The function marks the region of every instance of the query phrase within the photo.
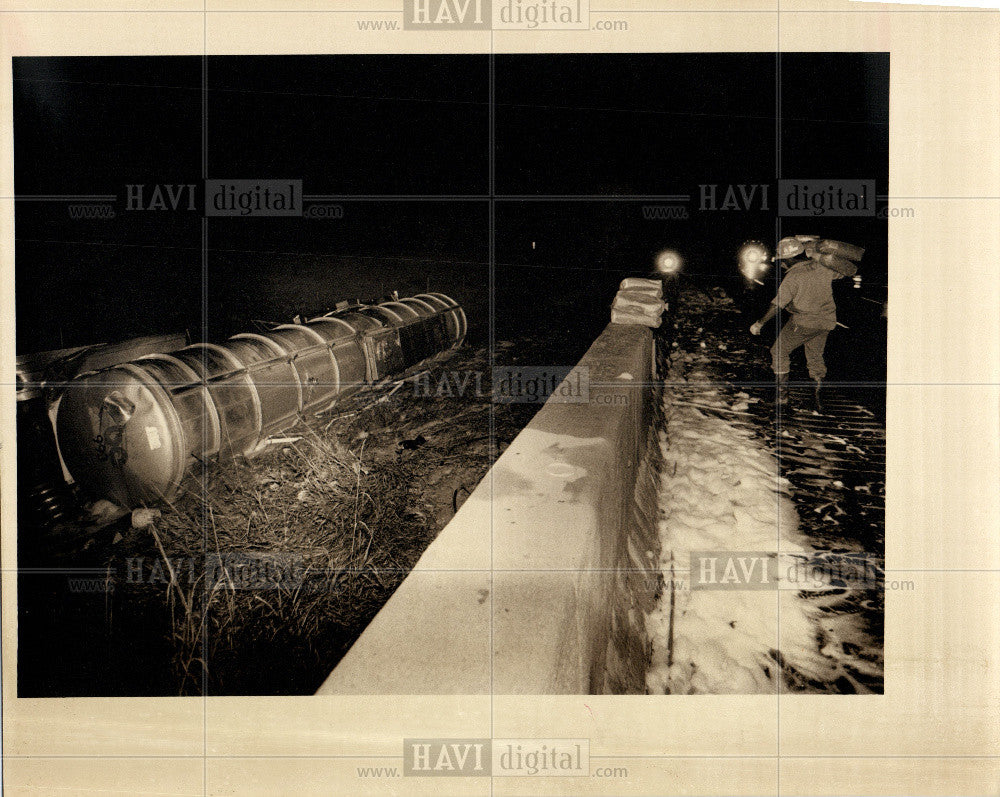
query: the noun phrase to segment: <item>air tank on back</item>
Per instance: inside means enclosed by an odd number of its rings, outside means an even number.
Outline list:
[[[221,344],[198,343],[168,354],[153,354],[116,366],[79,375],[65,388],[56,419],[56,435],[68,470],[86,492],[132,507],[174,499],[186,474],[197,463],[250,455],[271,435],[371,383],[403,371],[462,342],[468,326],[462,306],[442,293],[430,293],[374,305],[356,305],[297,324],[282,325],[266,332],[238,334]]]

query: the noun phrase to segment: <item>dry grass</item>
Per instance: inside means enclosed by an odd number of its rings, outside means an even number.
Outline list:
[[[149,531],[169,579],[165,592],[172,636],[173,666],[179,694],[282,694],[313,691],[402,581],[441,526],[489,468],[488,399],[438,402],[415,399],[412,389],[396,390],[390,402],[378,401],[395,387],[385,384],[335,408],[334,416],[317,417],[282,434],[289,440],[251,460],[226,467],[208,466]],[[398,444],[418,432],[428,440],[411,452]]]
[[[404,511],[408,477],[401,466],[371,468],[364,462],[363,447],[356,454],[339,448],[312,434],[242,469],[239,480],[219,474],[199,492],[193,492],[165,515],[154,532],[164,561],[178,558],[203,565],[193,579],[173,575],[167,591],[176,651],[175,664],[180,693],[201,692],[203,680],[221,691],[241,691],[245,668],[226,663],[274,643],[296,640],[296,653],[319,661],[326,650],[321,637],[332,626],[349,628],[371,617],[405,575],[428,541],[428,527]],[[376,542],[391,535],[392,546]]]

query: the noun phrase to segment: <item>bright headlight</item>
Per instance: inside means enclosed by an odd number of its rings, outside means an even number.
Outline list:
[[[679,272],[682,266],[682,260],[678,253],[672,250],[662,250],[656,257],[655,262],[656,270],[661,273],[672,274]]]
[[[770,256],[768,248],[758,241],[750,241],[742,245],[738,253],[739,270],[747,279],[754,280],[764,273],[769,267]]]

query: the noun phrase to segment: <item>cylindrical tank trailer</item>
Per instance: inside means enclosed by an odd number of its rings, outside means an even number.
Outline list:
[[[291,425],[302,415],[319,410],[373,382],[404,371],[423,360],[461,344],[468,328],[465,313],[457,302],[441,293],[429,293],[376,305],[356,305],[297,324],[282,325],[263,333],[238,334],[221,344],[198,343],[168,354],[152,354],[112,367],[78,375],[66,387],[56,415],[56,436],[67,468],[83,490],[129,507],[174,499],[188,470],[195,462],[249,455],[273,433]]]

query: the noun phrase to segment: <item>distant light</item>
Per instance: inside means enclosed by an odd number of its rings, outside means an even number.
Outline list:
[[[656,255],[655,264],[656,270],[661,273],[668,274],[673,274],[679,272],[683,263],[682,259],[678,253],[672,250],[663,250]]]
[[[533,250],[536,249],[536,242],[532,240],[531,247]]]
[[[854,288],[860,289],[862,280],[861,276],[855,275],[853,278]]]
[[[759,283],[759,277],[769,268],[770,254],[766,246],[758,241],[749,241],[741,246],[738,252],[739,269],[745,278]]]

